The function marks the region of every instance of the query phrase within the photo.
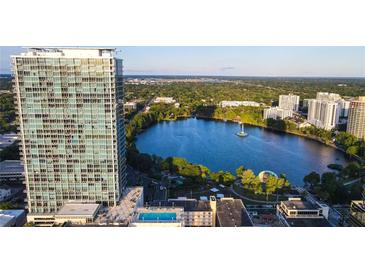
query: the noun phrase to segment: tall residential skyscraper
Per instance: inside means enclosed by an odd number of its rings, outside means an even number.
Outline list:
[[[284,109],[295,111],[298,111],[299,107],[299,101],[300,97],[296,95],[290,94],[288,95],[280,95],[279,98],[279,108]]]
[[[347,132],[359,138],[365,139],[365,96],[362,96],[358,98],[358,100],[351,101],[350,105],[348,117]]]
[[[312,124],[317,127],[329,130],[333,129],[338,123],[339,119],[340,111],[339,103],[331,101],[327,101],[314,99],[309,99],[308,102],[308,119],[307,117],[308,122]]]
[[[53,214],[65,203],[72,201],[84,203],[100,203],[111,206],[116,204],[126,183],[125,140],[123,106],[122,60],[118,58],[115,49],[99,48],[30,48],[28,51],[12,57],[13,72],[14,72],[21,140],[21,153],[25,167],[25,179],[29,214]]]

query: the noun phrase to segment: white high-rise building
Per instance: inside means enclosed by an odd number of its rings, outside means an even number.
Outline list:
[[[308,122],[317,127],[329,130],[333,129],[338,123],[341,108],[338,102],[329,101],[313,99],[309,99],[308,102],[308,119],[307,117]]]
[[[264,109],[263,115],[264,119],[270,119],[268,118],[275,119],[279,119],[277,118],[284,119],[288,117],[292,117],[293,115],[293,110],[286,109],[282,109],[278,107],[270,107],[272,108],[268,108]]]
[[[280,95],[279,98],[279,108],[284,109],[296,111],[298,111],[299,107],[299,103],[300,97],[296,95],[290,94],[288,95]]]
[[[335,93],[321,92],[317,92],[316,100],[317,98],[317,100],[330,101],[337,101],[341,99],[341,96],[340,95]]]

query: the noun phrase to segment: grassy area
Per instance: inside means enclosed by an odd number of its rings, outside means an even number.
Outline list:
[[[249,190],[235,184],[234,183],[233,188],[238,194],[239,194],[249,199],[256,200],[264,202],[268,201],[270,202],[274,202],[283,200],[287,200],[287,197],[284,196],[279,194],[277,198],[277,195],[276,195],[256,194]]]

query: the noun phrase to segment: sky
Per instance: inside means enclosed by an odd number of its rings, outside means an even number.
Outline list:
[[[210,47],[204,46],[176,47],[168,46],[164,47],[149,46],[117,47],[124,62],[124,75],[196,75],[219,76],[235,76],[306,77],[365,77],[365,47],[324,47],[260,46],[247,46],[238,47],[214,46]],[[19,47],[0,47],[0,73],[10,73],[10,55],[20,53],[26,49]]]

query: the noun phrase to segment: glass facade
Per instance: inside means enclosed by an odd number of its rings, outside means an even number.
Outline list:
[[[100,203],[111,206],[115,205],[119,199],[125,183],[125,142],[123,104],[122,60],[118,59],[113,56],[94,55],[77,57],[77,52],[73,52],[72,56],[59,56],[40,52],[33,55],[26,54],[12,57],[15,80],[15,89],[17,93],[18,112],[22,144],[21,152],[25,167],[25,173],[27,189],[28,208],[30,213],[49,213],[56,212],[65,202],[72,201],[87,203]]]

